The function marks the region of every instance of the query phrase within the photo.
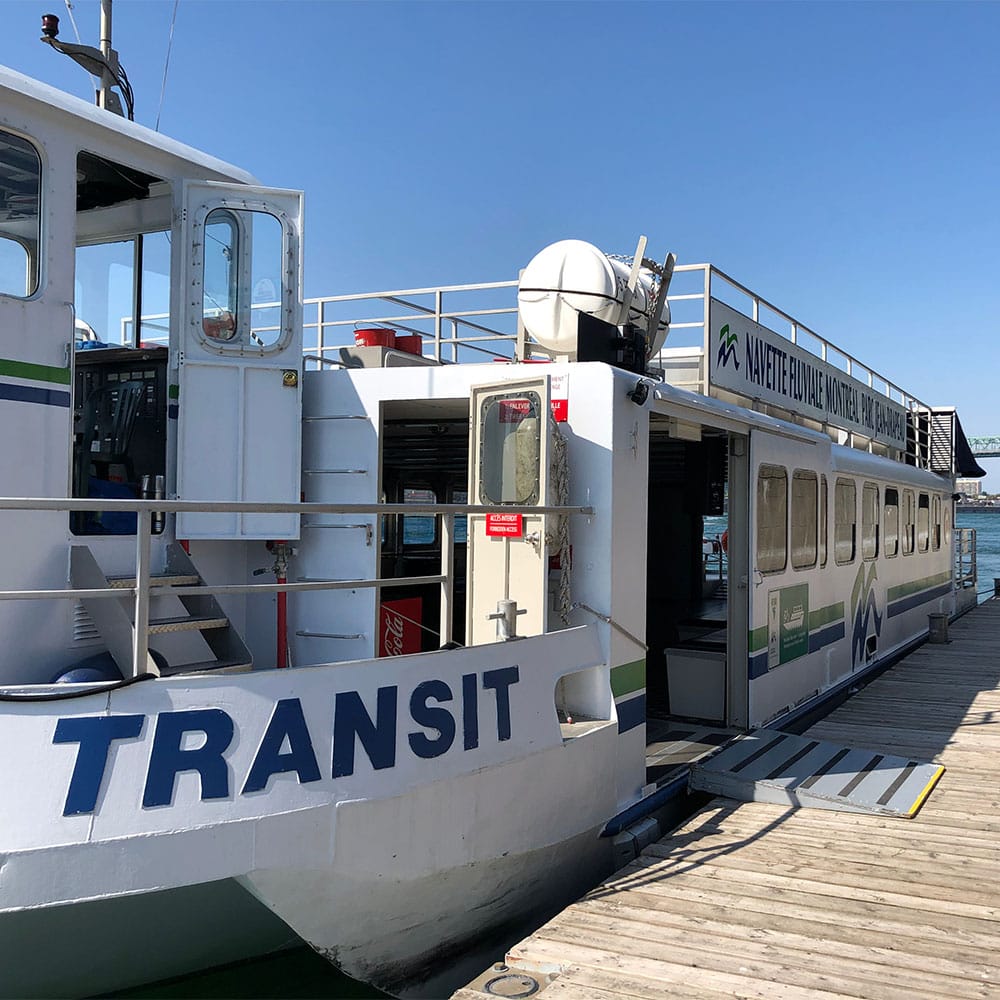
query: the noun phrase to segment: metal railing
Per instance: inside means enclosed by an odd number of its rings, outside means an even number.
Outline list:
[[[955,528],[955,555],[954,578],[956,589],[963,589],[967,587],[976,587],[977,581],[976,528]]]
[[[303,300],[303,346],[308,368],[345,364],[339,350],[354,345],[354,330],[366,327],[385,327],[422,338],[422,355],[444,363],[531,358],[531,342],[519,325],[516,298],[517,280],[510,280],[314,297]],[[715,266],[707,263],[677,265],[668,298],[672,314],[670,333],[660,353],[650,363],[669,373],[671,382],[704,395],[712,394],[708,371],[710,303],[714,297],[903,408],[910,416],[910,432],[915,440],[907,447],[915,464],[928,468],[931,449],[931,407]],[[162,330],[168,318],[164,313],[141,317],[144,330]],[[277,330],[262,318],[252,330],[265,340]],[[270,313],[275,303],[260,303],[250,309]],[[130,319],[122,320],[123,343],[130,332]],[[161,343],[161,337],[153,332],[143,340]]]
[[[387,504],[279,503],[161,500],[124,500],[61,498],[0,498],[0,510],[80,511],[136,513],[135,560],[135,586],[91,589],[65,588],[50,590],[0,590],[0,600],[81,599],[133,598],[132,677],[151,670],[157,672],[148,662],[149,610],[151,598],[159,596],[222,595],[356,589],[386,588],[439,583],[441,588],[441,643],[451,642],[454,595],[454,517],[459,516],[505,513],[596,516],[592,506],[505,505],[501,506],[403,503]],[[179,512],[260,514],[267,513],[370,515],[380,516],[424,514],[438,516],[441,526],[441,573],[419,577],[346,580],[313,580],[298,582],[156,587],[151,580],[153,517]]]
[[[339,348],[354,345],[354,329],[383,326],[423,338],[423,354],[440,362],[482,361],[497,358],[511,359],[515,356],[518,339],[516,298],[511,300],[518,281],[505,281],[397,290],[309,298],[304,301],[304,346],[307,359],[315,364],[326,362],[340,363]]]
[[[708,366],[710,346],[709,316],[711,300],[715,298],[794,344],[904,408],[911,417],[912,429],[916,439],[913,445],[914,457],[919,465],[926,468],[930,455],[930,407],[872,368],[837,346],[789,314],[711,264],[691,264],[676,266],[669,297],[672,313],[669,336],[662,352],[652,362],[669,371],[678,370],[683,373],[682,381],[674,383],[706,395],[711,394]]]

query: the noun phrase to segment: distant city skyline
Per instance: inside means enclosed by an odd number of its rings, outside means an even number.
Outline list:
[[[968,436],[1000,434],[997,400],[1000,218],[996,165],[1000,158],[1000,62],[993,51],[1000,32],[1000,4],[966,3],[352,3],[179,0],[162,112],[159,103],[174,0],[118,1],[113,36],[137,95],[137,120],[238,165],[272,185],[306,191],[305,294],[315,295],[513,278],[538,250],[559,238],[583,238],[610,252],[630,253],[640,232],[649,236],[651,257],[675,250],[681,264],[709,260],[930,405],[957,405]],[[38,42],[41,13],[60,15],[63,40],[76,41],[65,4],[6,0],[0,63],[88,100],[93,82],[82,69]],[[73,12],[84,43],[97,44],[100,0],[75,0]],[[999,460],[985,460],[988,490],[1000,491]]]

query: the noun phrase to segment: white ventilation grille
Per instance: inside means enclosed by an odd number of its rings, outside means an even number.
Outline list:
[[[97,626],[81,602],[75,602],[72,607],[72,641],[75,646],[90,646],[100,644],[101,636]]]

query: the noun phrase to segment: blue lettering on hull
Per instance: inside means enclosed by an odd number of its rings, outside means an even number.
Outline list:
[[[399,748],[420,759],[433,759],[446,753],[455,745],[461,723],[462,751],[476,750],[481,743],[479,693],[493,691],[494,718],[497,743],[512,739],[510,688],[520,680],[517,665],[461,676],[461,692],[454,692],[444,680],[430,679],[417,684],[405,702],[410,718],[416,727],[397,748],[398,687],[388,686],[377,689],[373,714],[358,691],[337,692],[334,698],[330,778],[349,777],[355,773],[358,746],[375,770],[394,768]],[[160,712],[151,718],[153,737],[142,800],[143,809],[172,805],[177,776],[188,771],[199,774],[201,800],[230,798],[234,786],[232,768],[225,756],[237,733],[234,719],[220,708]],[[53,736],[53,744],[79,744],[63,812],[64,816],[94,813],[102,786],[113,775],[114,743],[139,739],[146,729],[146,715],[106,715],[58,719]],[[294,773],[300,785],[324,778],[299,698],[278,700],[239,793],[248,796],[267,791],[273,774]],[[462,705],[450,707],[458,694]]]

